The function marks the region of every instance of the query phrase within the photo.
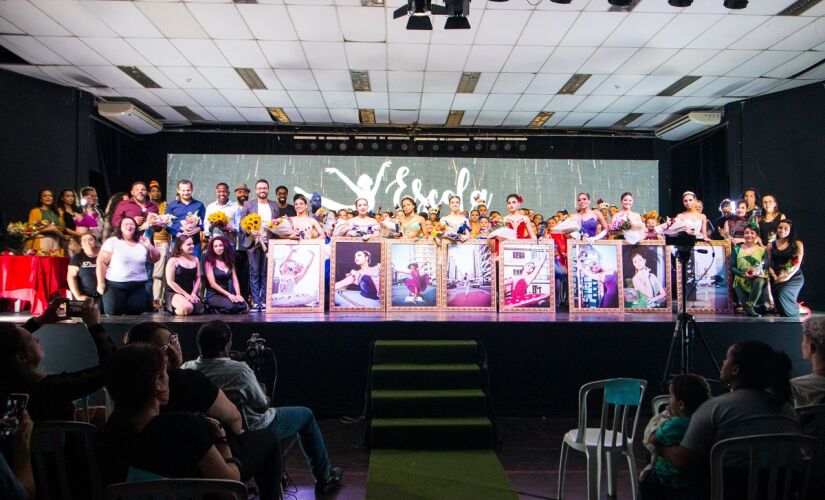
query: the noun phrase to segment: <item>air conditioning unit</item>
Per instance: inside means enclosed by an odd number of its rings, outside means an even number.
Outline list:
[[[163,129],[163,125],[130,102],[102,102],[98,104],[98,113],[103,117],[132,132],[138,134],[151,134],[159,132]]]
[[[655,135],[662,139],[674,141],[683,139],[721,123],[722,112],[697,111],[693,111],[682,116],[663,125],[655,130]]]

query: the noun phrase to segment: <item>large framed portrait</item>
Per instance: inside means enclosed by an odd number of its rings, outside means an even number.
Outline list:
[[[491,240],[469,240],[463,243],[451,243],[444,246],[444,264],[442,268],[442,303],[445,309],[451,311],[496,311],[496,305],[496,277]]]
[[[641,241],[634,245],[624,244],[621,248],[624,285],[623,290],[624,311],[633,313],[644,312],[651,312],[672,313],[671,276],[671,263],[670,254],[664,241]]]
[[[384,311],[384,294],[383,249],[381,241],[365,241],[361,238],[334,238],[331,243],[330,270],[330,311],[343,310]]]
[[[385,258],[388,262],[387,269],[386,303],[388,311],[417,310],[439,310],[440,304],[439,281],[439,253],[437,245],[431,241],[395,240],[385,240]]]
[[[568,243],[568,277],[570,312],[623,312],[624,304],[622,299],[623,293],[621,249],[622,241],[597,241],[592,244],[581,241],[570,241]]]
[[[266,313],[283,312],[324,312],[324,269],[323,240],[288,240],[270,239],[268,245]]]
[[[555,262],[553,242],[538,243],[513,240],[501,242],[499,248],[499,312],[555,312]]]
[[[730,244],[725,241],[713,241],[709,242],[697,242],[691,253],[687,264],[685,290],[687,294],[686,299],[687,313],[728,313],[732,312],[731,295],[731,288],[732,280],[729,262],[730,254]],[[676,271],[678,308],[682,299],[682,264],[677,259]]]

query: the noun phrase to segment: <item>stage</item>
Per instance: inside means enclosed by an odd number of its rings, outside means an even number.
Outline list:
[[[497,413],[504,416],[575,415],[578,389],[585,382],[612,377],[631,377],[649,380],[648,396],[656,395],[674,328],[675,314],[555,314],[451,312],[393,312],[389,313],[339,312],[320,314],[272,314],[256,313],[234,316],[211,315],[186,317],[158,314],[103,318],[104,325],[117,344],[129,326],[141,321],[166,322],[180,337],[185,360],[197,357],[196,333],[201,323],[218,318],[228,322],[234,330],[233,348],[244,351],[249,335],[259,332],[278,359],[278,376],[274,404],[278,406],[298,404],[309,406],[322,416],[361,415],[367,386],[371,343],[377,339],[474,339],[486,348],[491,393]],[[696,315],[698,328],[720,365],[730,344],[743,339],[760,340],[786,352],[793,361],[793,376],[810,372],[810,364],[800,357],[800,319],[772,317],[753,318],[737,315]],[[94,361],[96,352],[81,325],[43,327],[38,333],[47,355],[44,368],[49,371],[81,369]],[[695,345],[696,371],[708,377],[716,376],[700,344]],[[7,314],[1,319],[23,321],[25,316]]]

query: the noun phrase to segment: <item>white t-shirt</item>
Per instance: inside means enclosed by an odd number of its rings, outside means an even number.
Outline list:
[[[126,282],[145,281],[149,278],[145,267],[147,260],[147,250],[142,244],[138,243],[131,245],[124,241],[116,237],[111,237],[106,240],[101,247],[101,251],[111,252],[111,258],[106,270],[105,279],[109,281],[118,282]]]
[[[272,219],[272,212],[270,207],[268,203],[262,204],[258,203],[258,213],[262,220],[262,226],[268,224]]]

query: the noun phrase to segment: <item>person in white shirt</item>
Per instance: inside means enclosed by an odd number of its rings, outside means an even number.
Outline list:
[[[204,232],[207,238],[220,235],[227,236],[232,242],[236,241],[241,219],[241,207],[229,198],[229,188],[228,184],[221,182],[216,185],[216,201],[209,204],[206,208],[206,216],[204,222]],[[227,225],[220,227],[214,227],[209,221],[209,215],[219,211],[227,215],[229,222]]]
[[[148,277],[146,266],[147,261],[153,263],[159,261],[160,253],[145,236],[138,237],[136,220],[128,216],[122,218],[114,236],[109,238],[103,243],[97,258],[97,292],[103,296],[104,309],[108,315],[139,314],[147,310],[151,304],[151,295],[145,290]]]
[[[263,311],[266,294],[266,277],[267,271],[266,254],[259,244],[255,241],[255,237],[266,237],[266,231],[264,227],[275,217],[279,214],[277,203],[268,200],[269,184],[266,179],[259,179],[255,185],[255,198],[246,202],[240,214],[241,220],[250,213],[258,213],[262,220],[261,229],[254,234],[247,234],[243,231],[239,231],[239,241],[240,247],[246,250],[248,258],[250,290],[253,304],[249,311]]]

